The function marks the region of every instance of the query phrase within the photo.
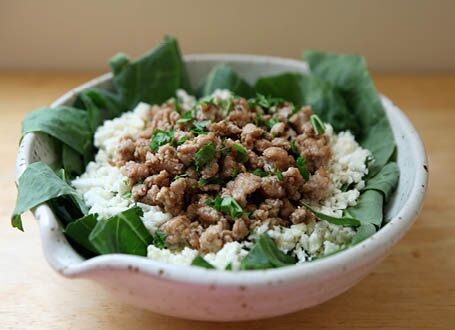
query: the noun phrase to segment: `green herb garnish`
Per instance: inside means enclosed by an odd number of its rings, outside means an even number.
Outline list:
[[[205,204],[213,208],[218,211],[228,215],[233,219],[235,219],[240,217],[245,213],[242,208],[237,202],[235,199],[229,196],[223,198],[218,196],[214,199],[216,200],[208,199]]]
[[[257,93],[256,97],[249,100],[248,101],[249,106],[250,108],[254,108],[257,106],[259,106],[264,109],[267,110],[271,109],[271,108],[279,105],[285,103],[285,100],[281,98],[277,98],[269,96],[266,96],[262,94]]]
[[[297,148],[296,143],[294,139],[292,139],[290,143],[290,151],[293,156],[294,154],[294,157],[296,157],[300,156],[299,152]]]
[[[311,123],[314,131],[316,135],[318,135],[325,132],[326,128],[325,125],[319,117],[318,115],[314,114],[312,116],[311,114],[310,121]]]
[[[180,119],[177,120],[177,124],[185,124],[190,122],[193,121],[193,111],[190,110],[185,112],[181,115]]]
[[[198,186],[201,187],[202,187],[209,184],[224,184],[224,180],[218,177],[211,177],[206,179],[202,178],[198,180]]]
[[[165,249],[166,247],[166,242],[165,242],[167,235],[166,233],[160,230],[157,230],[153,236],[152,234],[153,240],[153,245],[160,249]]]
[[[200,267],[208,269],[215,269],[215,267],[204,259],[204,258],[198,255],[198,256],[195,257],[192,262],[191,265]]]
[[[269,175],[266,171],[263,170],[258,168],[259,169],[255,169],[252,173],[253,174],[260,177],[265,177]]]
[[[273,117],[272,118],[268,120],[265,123],[265,125],[270,131],[274,125],[280,122],[279,118]]]
[[[212,143],[208,143],[201,147],[199,151],[197,151],[194,157],[196,169],[199,171],[202,167],[211,162],[214,158],[216,154],[216,146]]]
[[[299,156],[296,160],[296,165],[300,173],[305,180],[306,181],[308,181],[310,177],[310,174],[307,168],[305,158],[301,156]]]
[[[201,121],[193,122],[193,127],[194,127],[191,131],[192,133],[197,134],[204,134],[208,132],[208,126],[210,125],[211,121],[209,120],[203,120],[205,121]]]
[[[248,159],[248,155],[247,151],[241,144],[237,143],[235,143],[234,145],[233,143],[233,148],[236,152],[236,160],[241,163],[245,163]]]
[[[177,142],[177,146],[184,144],[188,139],[186,136],[183,136],[179,138]]]
[[[168,143],[172,143],[174,138],[174,132],[173,130],[167,131],[165,131],[158,129],[154,131],[154,132],[151,140],[150,147],[154,152],[158,151],[159,147],[164,145]]]

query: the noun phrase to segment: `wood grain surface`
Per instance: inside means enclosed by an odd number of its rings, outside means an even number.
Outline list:
[[[0,186],[0,329],[373,329],[455,329],[455,119],[455,75],[376,75],[375,80],[379,90],[391,98],[409,116],[423,137],[429,157],[430,173],[429,189],[423,209],[415,225],[378,268],[354,288],[334,299],[319,306],[293,314],[268,320],[237,323],[211,323],[180,320],[159,315],[132,307],[111,298],[109,294],[93,283],[82,280],[67,280],[52,271],[45,261],[40,247],[37,226],[30,214],[24,216],[25,234],[9,227],[9,219],[16,196],[14,181],[16,152],[19,139],[20,123],[26,112],[49,103],[69,89],[95,76],[91,74],[0,73]]]

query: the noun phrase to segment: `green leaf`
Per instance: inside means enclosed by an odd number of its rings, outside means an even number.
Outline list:
[[[177,120],[177,124],[185,124],[190,122],[194,120],[193,115],[193,111],[190,110],[183,113],[179,119]]]
[[[383,219],[383,202],[384,198],[381,192],[374,190],[367,190],[362,193],[357,201],[357,205],[349,207],[345,210],[345,214],[360,220],[361,224],[373,224],[379,227],[381,226]]]
[[[339,218],[327,215],[323,213],[317,211],[312,208],[308,205],[307,204],[303,204],[306,208],[310,210],[316,217],[320,219],[336,225],[347,226],[352,227],[361,225],[362,221],[358,219],[357,218],[344,216]]]
[[[233,146],[234,151],[235,149],[236,155],[236,160],[241,163],[246,163],[244,162],[248,161],[248,154],[246,150],[242,145],[238,143],[234,143]]]
[[[191,129],[191,132],[195,134],[204,134],[208,132],[208,126],[210,125],[211,121],[209,120],[203,120],[205,121],[201,121],[193,122],[193,129]]]
[[[267,172],[261,169],[256,169],[251,173],[253,174],[260,177],[265,177],[269,175]]]
[[[78,244],[84,248],[97,254],[98,252],[89,239],[89,235],[95,227],[97,223],[97,215],[93,214],[89,214],[68,224],[64,231],[66,235]]]
[[[309,63],[312,74],[330,83],[338,88],[342,93],[347,105],[354,115],[359,124],[360,132],[356,135],[363,146],[371,151],[375,159],[374,166],[371,171],[374,175],[388,162],[396,147],[391,128],[376,89],[368,71],[366,63],[363,57],[355,55],[322,53],[311,51],[304,54],[305,60]]]
[[[390,198],[391,195],[397,186],[399,178],[399,170],[398,165],[394,162],[390,162],[383,167],[378,174],[368,180],[366,186],[363,190],[376,190],[382,193],[384,197],[384,201],[387,202]]]
[[[166,242],[167,234],[164,232],[160,230],[158,230],[154,233],[153,238],[153,245],[160,249],[165,249],[166,247]]]
[[[262,234],[258,239],[253,247],[249,253],[245,257],[241,262],[240,269],[245,270],[274,268],[281,267],[293,264],[297,261],[295,257],[287,255],[278,249],[274,241],[266,234]]]
[[[297,110],[303,106],[310,105],[314,113],[318,115],[323,121],[331,124],[336,132],[340,131],[349,130],[355,133],[358,131],[358,124],[353,113],[349,111],[343,98],[341,93],[332,85],[314,76],[310,76],[296,73],[287,73],[279,75],[261,78],[256,83],[256,90],[261,93],[277,97],[281,97],[294,104]]]
[[[360,227],[359,226],[355,235],[352,239],[351,244],[354,245],[368,238],[373,235],[376,231],[376,227],[372,224],[362,224]]]
[[[237,202],[235,199],[229,196],[223,198],[218,196],[214,199],[216,200],[208,199],[205,204],[213,208],[218,211],[230,216],[232,219],[236,219],[240,217],[245,214],[244,210],[242,208]]]
[[[242,79],[230,68],[224,64],[219,64],[213,67],[204,83],[201,88],[201,96],[208,96],[212,94],[216,89],[225,89],[230,90],[234,94],[247,98],[249,98],[255,95],[255,91],[247,82]]]
[[[204,258],[198,255],[198,256],[195,257],[192,262],[191,265],[208,269],[215,269],[215,267],[204,259]]]
[[[91,158],[92,154],[92,132],[88,124],[88,116],[86,111],[63,106],[56,108],[41,108],[33,111],[27,114],[22,124],[22,136],[31,132],[41,132],[49,135],[66,144],[85,157]]]
[[[191,94],[191,89],[186,69],[181,57],[177,41],[175,38],[170,37],[165,39],[162,43],[135,61],[131,61],[125,54],[118,54],[111,59],[110,63],[113,74],[113,82],[120,97],[120,101],[123,107],[127,109],[133,109],[140,101],[152,104],[160,104],[174,96],[177,89],[182,88]]]
[[[305,158],[302,156],[298,156],[296,160],[296,165],[303,178],[306,180],[304,181],[308,181],[310,177],[310,173],[309,172],[306,165]]]
[[[216,145],[210,142],[202,146],[195,154],[194,159],[196,168],[199,172],[202,168],[202,167],[212,162],[216,154]]]
[[[254,108],[258,106],[267,111],[274,107],[278,106],[286,102],[283,98],[278,97],[264,96],[263,94],[257,93],[255,98],[250,99],[248,100],[249,106],[250,108]]]
[[[22,230],[21,217],[20,217],[22,213],[43,203],[60,196],[69,195],[76,201],[83,214],[87,213],[87,208],[74,189],[63,180],[55,174],[53,170],[47,165],[41,162],[37,162],[29,165],[22,175],[20,177],[18,181],[18,195],[15,208],[11,220],[12,226]]]
[[[209,184],[217,184],[222,185],[224,184],[224,180],[222,178],[216,177],[210,177],[210,178],[203,179],[205,178],[200,178],[198,181],[198,186],[201,187],[202,187]]]
[[[154,152],[158,151],[159,147],[169,143],[172,144],[172,143],[174,139],[174,131],[172,130],[168,131],[164,131],[159,129],[156,129],[153,133],[152,139],[151,140],[150,147]]]
[[[279,118],[273,117],[271,118],[265,122],[265,125],[270,131],[274,125],[280,122]]]
[[[140,207],[135,206],[106,220],[99,220],[89,236],[89,240],[100,254],[121,253],[144,256],[147,256],[147,246],[153,243],[153,239],[140,218],[143,213]]]
[[[62,162],[64,170],[72,177],[73,177],[82,173],[84,169],[84,163],[82,158],[80,154],[72,148],[65,144],[62,144]]]
[[[314,131],[316,135],[318,135],[324,133],[326,129],[325,125],[319,117],[315,114],[313,114],[312,116],[311,114],[310,121],[311,123]]]

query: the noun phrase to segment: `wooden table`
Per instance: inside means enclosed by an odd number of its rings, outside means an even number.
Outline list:
[[[0,72],[0,130],[2,138],[0,144],[1,168],[0,195],[1,210],[0,233],[0,329],[221,329],[333,329],[381,329],[385,328],[408,329],[455,329],[455,165],[455,75],[379,75],[374,77],[379,89],[397,103],[413,121],[422,135],[429,155],[430,173],[430,185],[423,210],[417,222],[384,262],[371,274],[353,289],[332,300],[314,308],[274,319],[254,322],[220,324],[179,320],[144,311],[114,300],[103,289],[88,281],[67,280],[54,273],[45,261],[41,251],[37,228],[30,214],[24,216],[25,234],[9,227],[9,221],[16,195],[14,184],[14,166],[19,137],[20,123],[26,112],[36,107],[48,104],[65,91],[91,78],[95,74],[21,74]]]

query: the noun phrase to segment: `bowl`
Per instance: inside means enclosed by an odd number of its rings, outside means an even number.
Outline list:
[[[385,212],[387,224],[374,235],[351,248],[332,256],[308,263],[275,269],[239,272],[229,272],[163,263],[136,256],[118,254],[102,255],[85,261],[69,244],[62,233],[62,228],[47,205],[43,204],[32,210],[38,223],[45,257],[52,268],[65,277],[73,279],[83,278],[95,281],[113,293],[116,298],[140,307],[162,314],[197,320],[226,321],[248,320],[272,317],[293,312],[319,304],[342,293],[356,284],[377,266],[415,221],[422,204],[426,189],[428,172],[426,155],[421,138],[407,117],[386,97],[380,96],[391,125],[398,149],[397,160],[401,175],[398,187]],[[305,73],[309,70],[305,62],[282,58],[246,55],[203,54],[184,57],[193,87],[197,86],[215,64],[222,62],[230,66],[249,82],[254,82],[258,77],[292,71]],[[56,157],[52,142],[45,134],[27,134],[21,142],[17,162],[17,177],[30,164],[39,160],[50,164]],[[112,74],[105,74],[65,94],[53,103],[52,107],[72,104],[78,91],[88,87],[112,88]]]

